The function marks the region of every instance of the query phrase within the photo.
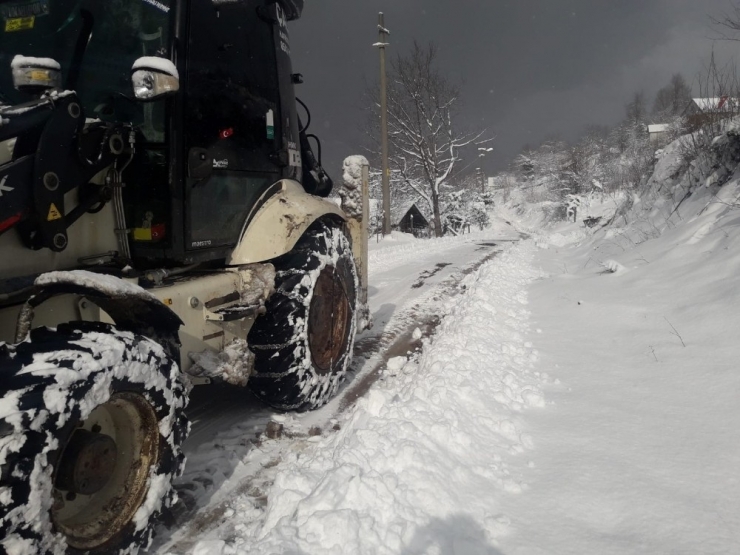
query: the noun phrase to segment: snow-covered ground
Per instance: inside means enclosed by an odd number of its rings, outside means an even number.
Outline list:
[[[727,239],[718,228],[709,240],[690,246],[691,232],[687,229],[631,250],[605,253],[603,244],[564,249],[551,247],[537,255],[538,262],[550,275],[529,288],[532,325],[543,331],[533,340],[541,355],[539,367],[561,381],[563,386],[545,389],[550,407],[527,417],[536,450],[530,456],[534,464],[526,495],[502,499],[502,511],[512,519],[513,533],[501,543],[502,553],[699,554],[736,552],[740,541],[740,487],[736,471],[740,456],[740,444],[735,440],[740,421],[737,331],[740,327],[740,298],[736,282],[740,263],[737,237]]]
[[[366,396],[385,380],[388,360],[395,358],[391,366],[400,364],[399,356],[411,353],[417,358],[425,337],[433,333],[442,316],[454,306],[450,299],[462,297],[476,268],[495,257],[522,236],[510,226],[501,220],[488,230],[452,238],[416,240],[405,234],[396,234],[380,243],[373,240],[370,246],[370,281],[369,300],[375,326],[357,338],[351,377],[336,399],[318,411],[297,415],[281,415],[256,402],[241,389],[224,387],[195,388],[189,414],[195,424],[185,448],[188,459],[185,474],[177,484],[181,501],[170,521],[160,528],[150,553],[217,553],[218,549],[210,542],[223,537],[236,537],[235,525],[257,530],[265,520],[265,505],[276,492],[273,482],[289,458],[313,445],[317,441],[334,436],[353,409],[355,399]],[[269,424],[270,432],[271,439],[264,431]],[[283,430],[273,433],[280,425]]]
[[[740,543],[740,481],[736,471],[740,458],[740,377],[736,336],[740,325],[740,211],[740,173],[685,195],[679,172],[665,156],[645,190],[630,201],[630,213],[605,229],[568,223],[544,227],[535,210],[500,210],[494,230],[453,239],[414,241],[400,235],[371,246],[370,299],[376,327],[359,339],[353,378],[335,402],[310,415],[274,415],[267,409],[252,409],[251,416],[219,417],[217,427],[197,421],[190,449],[191,474],[184,477],[181,491],[191,490],[191,514],[165,534],[155,551],[176,554],[322,554],[326,553],[409,554],[723,554],[736,552]],[[606,200],[591,207],[611,219],[619,203]],[[655,189],[673,191],[674,199],[649,197]]]
[[[510,521],[500,510],[499,497],[505,493],[518,494],[524,490],[528,472],[512,471],[509,460],[524,457],[534,443],[520,418],[527,408],[545,406],[541,386],[550,380],[534,368],[538,353],[525,338],[529,330],[529,313],[526,307],[526,287],[537,275],[530,262],[532,245],[512,248],[463,279],[468,292],[462,299],[453,299],[434,341],[426,344],[420,357],[395,357],[388,362],[381,381],[338,421],[339,430],[285,457],[275,477],[264,518],[254,527],[235,528],[236,536],[230,546],[211,543],[209,549],[224,547],[223,552],[266,553],[485,553],[492,541],[507,532]]]

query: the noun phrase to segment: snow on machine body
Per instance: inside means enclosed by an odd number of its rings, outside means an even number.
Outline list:
[[[335,392],[347,368],[356,331],[363,323],[365,246],[356,201],[347,213],[327,199],[333,184],[315,158],[297,113],[294,85],[302,80],[292,72],[287,21],[299,18],[304,0],[0,0],[3,31],[0,43],[0,553],[132,553],[150,541],[154,522],[175,500],[170,481],[182,471],[188,423],[183,413],[190,385],[222,381],[249,387],[256,396],[278,408],[303,410],[322,406]]]

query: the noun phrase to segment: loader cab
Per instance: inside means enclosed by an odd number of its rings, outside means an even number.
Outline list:
[[[238,241],[249,214],[266,191],[281,178],[301,179],[298,120],[292,79],[286,9],[283,4],[261,0],[230,2],[207,0],[189,0],[175,5],[180,10],[172,15],[172,48],[180,77],[180,94],[159,103],[165,105],[167,114],[167,136],[160,149],[152,148],[137,171],[143,178],[129,192],[134,256],[185,263],[225,258]],[[166,169],[170,172],[168,180],[159,174]],[[169,190],[161,190],[161,183],[169,184]]]
[[[239,240],[249,214],[266,191],[282,177],[302,181],[299,128],[296,111],[287,21],[299,17],[304,0],[11,0],[0,0],[3,31],[0,38],[0,104],[16,105],[29,100],[29,96],[14,89],[9,66],[14,55],[52,58],[60,63],[64,89],[76,91],[86,118],[119,123],[131,123],[135,128],[135,153],[122,172],[126,224],[133,259],[145,265],[173,265],[225,259]],[[136,99],[132,93],[132,64],[143,56],[163,57],[174,62],[179,76],[179,92],[147,103]]]
[[[186,231],[186,250],[234,245],[240,234],[247,213],[266,189],[282,177],[298,177],[285,154],[298,142],[295,112],[282,107],[294,106],[291,82],[282,83],[286,100],[281,99],[281,68],[290,77],[288,54],[279,48],[283,19],[278,3],[266,8],[257,1],[216,4],[209,0],[192,0],[190,6],[184,106],[184,147],[187,153],[188,173],[185,177]],[[199,164],[203,155],[212,162],[209,177],[198,176],[193,166]]]

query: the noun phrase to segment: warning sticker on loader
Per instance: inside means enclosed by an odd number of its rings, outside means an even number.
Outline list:
[[[155,224],[148,227],[133,228],[133,237],[134,241],[158,241],[164,238],[166,233],[166,226],[163,224]]]
[[[33,29],[35,24],[35,16],[29,16],[31,17],[21,18],[9,19],[5,21],[5,32],[13,32],[25,30]]]
[[[62,216],[60,212],[53,202],[50,206],[47,218],[47,221],[54,221],[62,218]]]

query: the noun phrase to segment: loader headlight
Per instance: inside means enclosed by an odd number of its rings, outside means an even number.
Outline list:
[[[11,65],[14,87],[18,90],[29,92],[37,92],[61,87],[61,69],[59,64],[55,60],[48,58],[37,58],[18,55],[12,59]]]
[[[169,95],[176,93],[179,89],[179,77],[176,69],[174,65],[171,61],[161,58],[151,57],[144,57],[138,59],[134,64],[132,71],[132,80],[135,97],[139,100],[146,101],[154,100]]]

